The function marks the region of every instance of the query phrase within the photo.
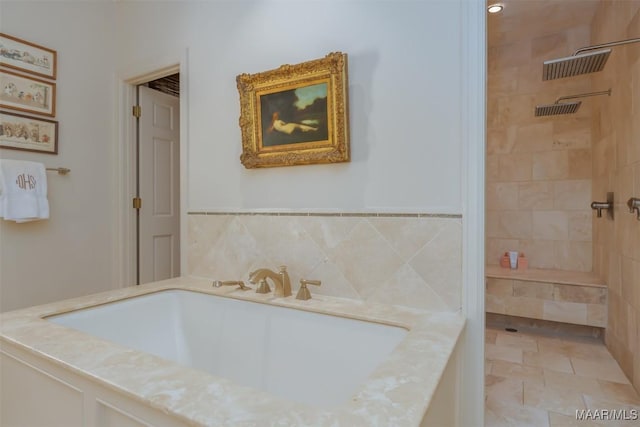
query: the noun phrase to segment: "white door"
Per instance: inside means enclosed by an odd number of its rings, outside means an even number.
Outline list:
[[[140,85],[139,90],[139,103],[141,110],[139,121],[139,196],[142,200],[139,216],[139,260],[138,264],[139,284],[180,276],[180,264],[179,175],[179,98]]]

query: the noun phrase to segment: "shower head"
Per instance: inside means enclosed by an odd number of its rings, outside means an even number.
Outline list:
[[[572,114],[576,112],[582,103],[581,101],[577,101],[565,103],[560,101],[571,99],[581,98],[602,95],[611,95],[611,89],[608,90],[604,91],[587,93],[568,96],[561,97],[556,100],[555,103],[551,104],[536,106],[535,111],[535,117],[558,115],[567,114]]]
[[[624,40],[591,46],[578,49],[573,56],[543,62],[543,80],[550,80],[560,78],[568,77],[601,71],[604,67],[611,52],[611,49],[604,49],[609,47],[640,42],[640,37]]]
[[[564,103],[558,103],[536,106],[535,111],[535,117],[548,116],[567,114],[572,114],[576,112],[579,108],[582,102],[577,100],[576,102]]]
[[[604,67],[611,52],[611,49],[605,49],[558,59],[545,61],[543,64],[543,80],[550,80],[597,72],[601,71]]]

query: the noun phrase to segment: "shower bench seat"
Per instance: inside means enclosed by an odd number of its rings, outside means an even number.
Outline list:
[[[601,279],[592,273],[537,269],[511,270],[494,266],[487,266],[485,271],[486,279],[486,313],[513,316],[596,327],[605,328],[607,320],[607,287]]]

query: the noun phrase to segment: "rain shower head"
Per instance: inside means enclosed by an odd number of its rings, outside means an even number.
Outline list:
[[[548,116],[567,114],[572,114],[576,112],[579,108],[582,102],[577,100],[576,102],[564,103],[558,103],[550,104],[546,105],[536,106],[535,111],[535,117]]]
[[[543,80],[550,80],[597,72],[601,71],[604,67],[611,52],[611,49],[605,49],[558,59],[545,61],[543,64]]]
[[[545,61],[543,64],[543,80],[550,80],[590,73],[598,72],[603,69],[611,52],[611,49],[604,49],[609,47],[632,43],[640,42],[640,38],[634,38],[625,40],[590,46],[579,49],[571,56],[558,59]]]
[[[535,117],[569,114],[575,113],[579,108],[582,102],[578,101],[565,103],[560,101],[601,95],[611,95],[611,89],[605,91],[595,92],[566,96],[558,98],[553,104],[541,105],[535,107]]]

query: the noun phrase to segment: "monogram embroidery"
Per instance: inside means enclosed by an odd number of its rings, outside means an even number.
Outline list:
[[[29,175],[23,173],[23,174],[17,176],[16,183],[21,190],[29,189],[30,190],[35,189],[36,184],[36,180],[34,176],[29,174]]]

